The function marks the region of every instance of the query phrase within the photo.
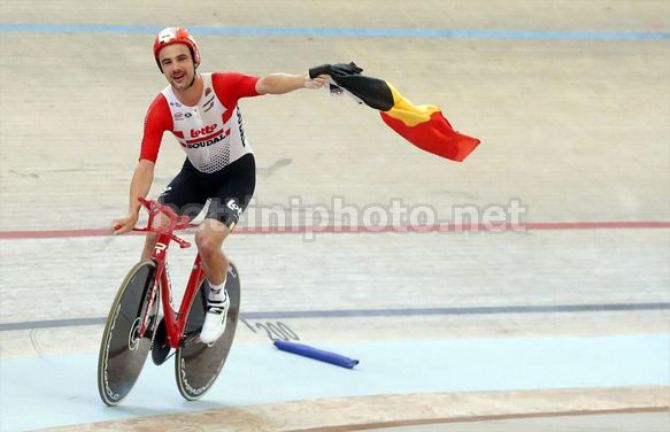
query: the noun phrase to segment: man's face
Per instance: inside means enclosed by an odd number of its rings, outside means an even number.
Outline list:
[[[193,81],[195,72],[190,50],[185,44],[173,44],[161,49],[159,53],[159,61],[163,70],[164,75],[173,88],[180,90],[188,88]]]

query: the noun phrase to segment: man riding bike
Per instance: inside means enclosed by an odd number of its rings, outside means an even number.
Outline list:
[[[200,338],[206,345],[215,342],[224,332],[228,307],[230,302],[224,288],[228,269],[228,261],[221,248],[224,241],[237,223],[253,194],[255,187],[255,161],[252,150],[244,135],[241,115],[237,103],[240,98],[269,94],[283,94],[302,88],[319,88],[325,84],[328,78],[325,74],[311,80],[308,74],[295,74],[273,73],[261,78],[237,73],[199,73],[197,69],[201,61],[199,49],[194,39],[185,28],[170,27],[161,31],[155,39],[153,50],[158,67],[169,83],[153,100],[146,115],[139,159],[131,181],[128,214],[114,221],[115,235],[130,231],[137,224],[140,208],[139,197],[145,197],[152,185],[155,166],[163,133],[170,130],[186,153],[187,157],[180,171],[159,197],[159,201],[172,207],[179,213],[194,217],[210,199],[205,218],[195,235],[195,241],[202,260],[209,287],[207,311]],[[157,242],[157,233],[148,233],[141,259],[150,259]],[[163,215],[160,224],[168,223]]]

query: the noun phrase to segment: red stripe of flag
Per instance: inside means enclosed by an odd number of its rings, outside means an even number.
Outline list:
[[[417,147],[429,152],[451,160],[461,162],[480,144],[480,140],[460,133],[454,130],[442,113],[438,110],[431,115],[430,120],[413,126],[409,126],[402,121],[390,116],[384,112],[380,112],[382,118],[385,123],[395,131]]]

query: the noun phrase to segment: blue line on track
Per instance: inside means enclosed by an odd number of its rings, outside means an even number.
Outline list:
[[[233,27],[211,26],[189,26],[190,31],[196,35],[257,36],[304,36],[327,37],[381,37],[404,38],[445,38],[507,40],[588,40],[611,41],[670,41],[670,32],[636,31],[554,31],[498,29],[432,29],[410,28],[352,28],[288,27]],[[157,26],[137,25],[35,24],[22,24],[0,23],[0,32],[36,32],[59,33],[95,33],[106,32],[136,34],[156,34],[161,28]]]
[[[434,308],[399,309],[370,309],[336,310],[290,311],[251,312],[242,314],[242,319],[275,319],[298,318],[340,318],[363,317],[416,316],[439,315],[476,315],[550,313],[568,313],[634,311],[670,310],[670,303],[661,303],[603,304],[528,306],[472,307]],[[99,325],[105,324],[105,317],[93,318],[64,319],[7,323],[0,323],[0,331],[25,330],[29,329]]]

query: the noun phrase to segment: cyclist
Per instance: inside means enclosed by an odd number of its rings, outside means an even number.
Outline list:
[[[153,53],[159,69],[169,83],[153,100],[146,115],[139,159],[131,181],[128,214],[114,221],[115,234],[121,234],[131,230],[137,224],[140,206],[137,197],[145,197],[153,183],[154,169],[163,133],[170,130],[186,153],[186,159],[180,171],[159,197],[159,201],[172,207],[179,213],[194,216],[210,201],[205,218],[195,235],[195,241],[202,260],[209,287],[207,312],[200,337],[203,343],[211,344],[224,333],[227,312],[230,302],[224,288],[229,263],[221,248],[224,240],[234,227],[245,209],[255,189],[255,161],[252,150],[244,135],[241,115],[237,103],[240,98],[268,94],[281,94],[304,88],[318,88],[324,85],[328,77],[323,75],[311,80],[308,74],[273,73],[262,77],[251,76],[238,73],[200,73],[197,68],[201,62],[200,52],[194,39],[185,28],[170,27],[162,30],[154,40]],[[157,243],[157,234],[151,232],[146,238],[142,259],[149,259]],[[160,223],[167,223],[164,217]]]

